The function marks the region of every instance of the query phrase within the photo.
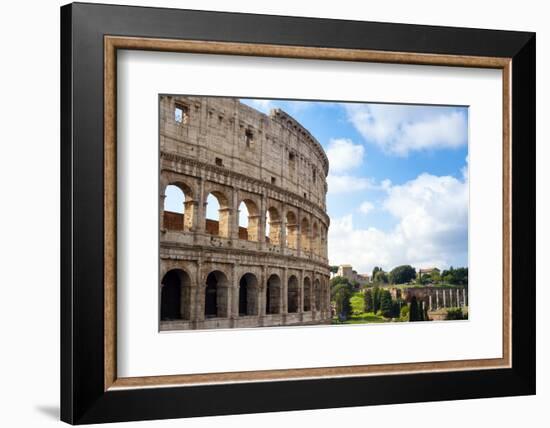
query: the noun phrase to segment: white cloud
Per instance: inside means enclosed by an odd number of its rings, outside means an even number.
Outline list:
[[[424,174],[402,185],[391,186],[387,190],[387,196],[381,206],[397,219],[397,224],[391,231],[385,231],[375,228],[354,228],[352,214],[332,220],[329,230],[329,259],[331,264],[351,263],[359,272],[369,272],[375,266],[381,266],[387,270],[401,264],[410,264],[416,267],[437,266],[444,268],[451,264],[466,263],[467,257],[468,211],[468,181],[448,176],[436,176],[428,174]]]
[[[359,207],[359,211],[365,215],[370,213],[375,208],[373,204],[371,202],[365,201]]]
[[[350,121],[366,141],[376,144],[388,153],[400,156],[407,156],[410,151],[431,150],[446,148],[456,148],[466,144],[468,137],[468,127],[466,114],[453,108],[445,107],[433,107],[381,104],[351,104],[346,106],[346,113]]]
[[[266,99],[249,99],[245,100],[241,100],[252,107],[265,113],[269,113],[270,109],[274,107],[273,102],[272,100]]]
[[[363,162],[364,148],[361,144],[353,144],[352,140],[343,138],[344,139],[331,139],[328,146],[326,153],[329,160],[329,166],[331,173],[340,173],[354,169],[360,166]]]
[[[327,178],[328,193],[332,194],[341,193],[347,193],[370,189],[375,186],[373,179],[362,177],[358,177],[347,175],[335,175],[329,174]]]

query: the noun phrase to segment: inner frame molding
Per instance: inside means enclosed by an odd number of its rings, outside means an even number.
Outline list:
[[[511,299],[511,282],[512,274],[511,255],[512,223],[511,188],[512,182],[511,147],[511,95],[512,63],[511,58],[388,52],[367,50],[206,41],[110,36],[104,36],[104,390],[232,383],[237,383],[325,378],[354,377],[416,373],[508,368],[512,367],[511,342],[512,338]],[[116,359],[117,304],[116,279],[117,266],[116,262],[117,162],[116,138],[117,120],[116,92],[117,88],[117,49],[209,54],[365,62],[422,65],[502,69],[503,95],[502,123],[503,165],[503,283],[502,358],[373,365],[360,365],[333,367],[177,375],[118,378],[117,374]]]

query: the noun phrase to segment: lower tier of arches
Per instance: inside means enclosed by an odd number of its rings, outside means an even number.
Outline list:
[[[204,263],[193,261],[165,261],[161,268],[161,277],[159,293],[159,314],[161,330],[175,330],[225,328],[241,328],[292,325],[325,324],[329,323],[332,317],[328,276],[312,270],[277,266],[252,266],[218,263]]]

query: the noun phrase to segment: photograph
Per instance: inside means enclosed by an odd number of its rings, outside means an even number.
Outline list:
[[[468,320],[468,255],[469,187],[468,172],[469,106],[405,104],[316,100],[265,99],[172,94],[159,94],[159,331],[187,330]]]

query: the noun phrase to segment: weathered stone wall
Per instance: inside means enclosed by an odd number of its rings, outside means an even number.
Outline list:
[[[467,288],[460,286],[439,287],[427,286],[425,287],[393,287],[389,289],[394,299],[402,299],[409,303],[414,296],[418,302],[424,302],[425,307],[431,310],[435,310],[450,307],[464,307],[468,306],[468,299]]]
[[[329,267],[327,257],[327,234],[329,223],[325,202],[328,161],[322,147],[303,127],[287,114],[278,110],[266,115],[229,98],[163,96],[160,100],[160,211],[161,227],[160,268],[161,330],[288,325],[330,322]],[[184,214],[164,212],[165,189],[169,185],[178,186],[185,195]],[[209,193],[216,197],[220,206],[219,221],[206,220],[206,203]],[[245,202],[249,215],[247,229],[238,226],[239,204]],[[179,305],[166,309],[165,305],[169,298],[178,299]],[[267,234],[268,212],[270,230]]]

